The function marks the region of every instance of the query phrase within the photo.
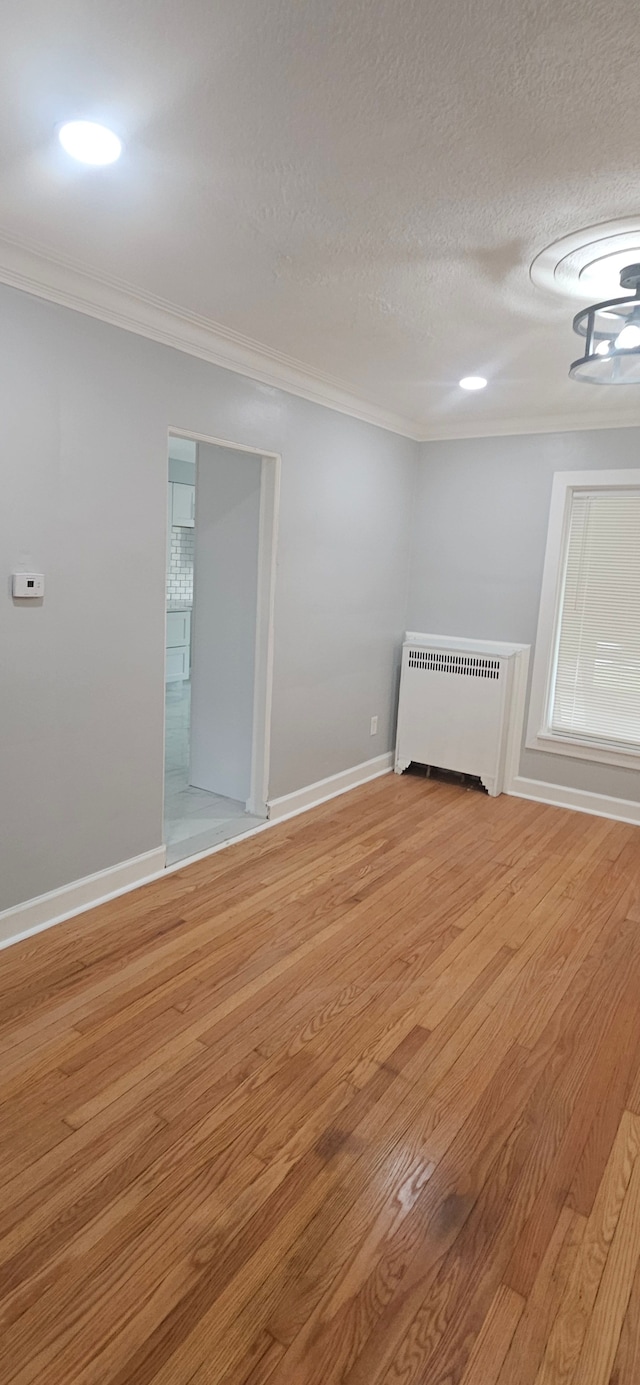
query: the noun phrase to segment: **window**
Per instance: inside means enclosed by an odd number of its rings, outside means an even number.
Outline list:
[[[527,745],[538,749],[640,767],[640,471],[599,473],[565,473],[555,476],[533,677]]]

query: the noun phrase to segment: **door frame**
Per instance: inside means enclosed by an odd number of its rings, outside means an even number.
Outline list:
[[[172,436],[261,457],[261,472],[258,550],[258,571],[253,704],[253,721],[250,793],[246,803],[247,812],[257,816],[268,816],[275,629],[275,596],[280,498],[281,454],[201,433],[172,424],[168,429],[167,449]]]

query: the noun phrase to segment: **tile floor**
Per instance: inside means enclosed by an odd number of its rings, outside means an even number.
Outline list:
[[[165,774],[165,801],[164,824],[168,866],[221,842],[241,835],[264,820],[247,813],[242,802],[188,786],[190,706],[190,682],[177,682],[166,685]]]

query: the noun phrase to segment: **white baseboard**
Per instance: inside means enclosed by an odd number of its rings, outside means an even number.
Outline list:
[[[633,801],[571,788],[521,776],[515,776],[507,790],[510,795],[533,800],[546,804],[586,813],[640,826],[640,802]]]
[[[394,754],[391,751],[286,795],[269,800],[269,821],[275,822],[298,814],[321,804],[330,799],[391,771],[393,766]]]
[[[153,850],[0,912],[0,950],[63,921],[159,878],[165,874],[165,846]],[[171,873],[261,832],[277,822],[304,812],[392,770],[394,756],[392,751],[269,802],[269,822],[262,823],[241,836],[219,844],[169,867]],[[640,826],[640,803],[570,788],[516,775],[506,792],[514,796]]]
[[[165,847],[162,846],[32,899],[0,913],[0,949],[22,940],[67,919],[114,898],[163,875],[165,863]]]
[[[0,949],[4,948],[165,875],[166,848],[163,846],[0,912]],[[180,861],[167,868],[170,872],[177,871],[261,832],[276,822],[303,812],[392,770],[393,752],[388,752],[371,760],[287,795],[269,801],[269,822],[262,823],[244,834]]]

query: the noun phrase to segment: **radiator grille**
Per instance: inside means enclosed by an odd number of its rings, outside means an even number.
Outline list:
[[[446,653],[421,648],[409,650],[408,664],[410,668],[428,670],[464,676],[497,680],[500,675],[500,660],[481,656]]]

